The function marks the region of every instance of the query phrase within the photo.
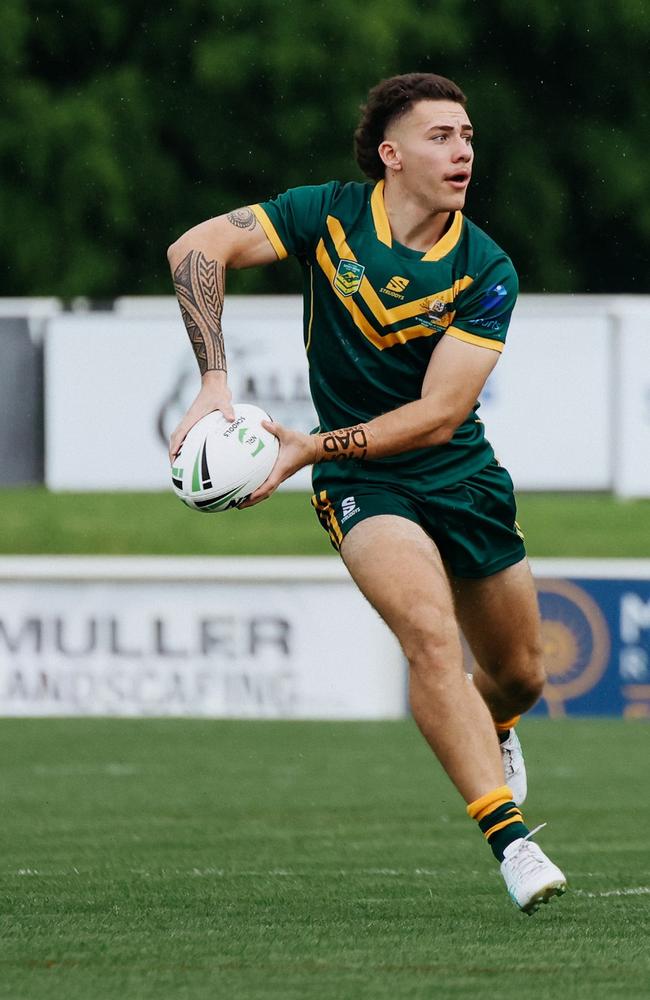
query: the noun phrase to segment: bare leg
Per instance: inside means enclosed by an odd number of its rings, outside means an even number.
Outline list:
[[[542,657],[540,617],[535,587],[528,563],[526,559],[494,575],[478,580],[450,577],[458,619],[478,664],[474,674],[474,683],[486,702],[496,723],[505,721],[528,710],[540,697],[545,681]]]
[[[399,639],[409,664],[410,698],[414,717],[421,731],[452,781],[467,802],[472,802],[505,782],[493,722],[483,700],[472,685],[468,685],[463,669],[462,654],[450,587],[437,548],[420,527],[409,520],[391,515],[381,515],[360,522],[346,535],[340,552],[355,582]]]

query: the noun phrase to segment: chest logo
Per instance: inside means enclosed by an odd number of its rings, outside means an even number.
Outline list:
[[[447,304],[441,299],[428,300],[427,307],[428,305],[428,315],[430,319],[433,319],[444,314],[447,308]]]
[[[419,322],[423,325],[429,328],[440,331],[444,331],[454,313],[454,302],[447,303],[442,299],[433,297],[427,299],[421,303],[421,307],[425,312],[419,318]]]
[[[365,267],[356,262],[345,259],[340,259],[333,281],[333,287],[343,296],[348,297],[358,291],[365,271]]]
[[[385,289],[387,291],[399,294],[403,292],[409,283],[410,279],[395,274],[386,284]]]

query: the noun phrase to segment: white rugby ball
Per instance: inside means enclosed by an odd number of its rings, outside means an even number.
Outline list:
[[[220,512],[238,506],[265,481],[274,466],[279,450],[279,443],[276,437],[262,427],[261,420],[270,418],[266,412],[253,404],[234,404],[235,421],[227,421],[220,411],[215,411],[202,418],[190,429],[173,463],[172,472],[172,485],[175,493],[187,506],[202,512]]]

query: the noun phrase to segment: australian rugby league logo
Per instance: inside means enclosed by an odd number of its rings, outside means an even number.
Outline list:
[[[347,297],[358,291],[365,271],[365,267],[356,262],[345,259],[340,259],[333,281],[333,286],[342,296]]]

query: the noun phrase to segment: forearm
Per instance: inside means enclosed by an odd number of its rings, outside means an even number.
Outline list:
[[[201,250],[191,249],[177,264],[170,253],[170,264],[172,268],[175,292],[179,303],[183,320],[202,376],[211,371],[227,371],[225,350],[221,323],[225,286],[225,265],[218,260],[209,260]]]
[[[364,423],[315,435],[315,462],[353,458],[373,460],[398,454],[419,448],[447,443],[451,437],[457,423],[449,413],[442,413],[431,398],[424,398],[407,404]]]

